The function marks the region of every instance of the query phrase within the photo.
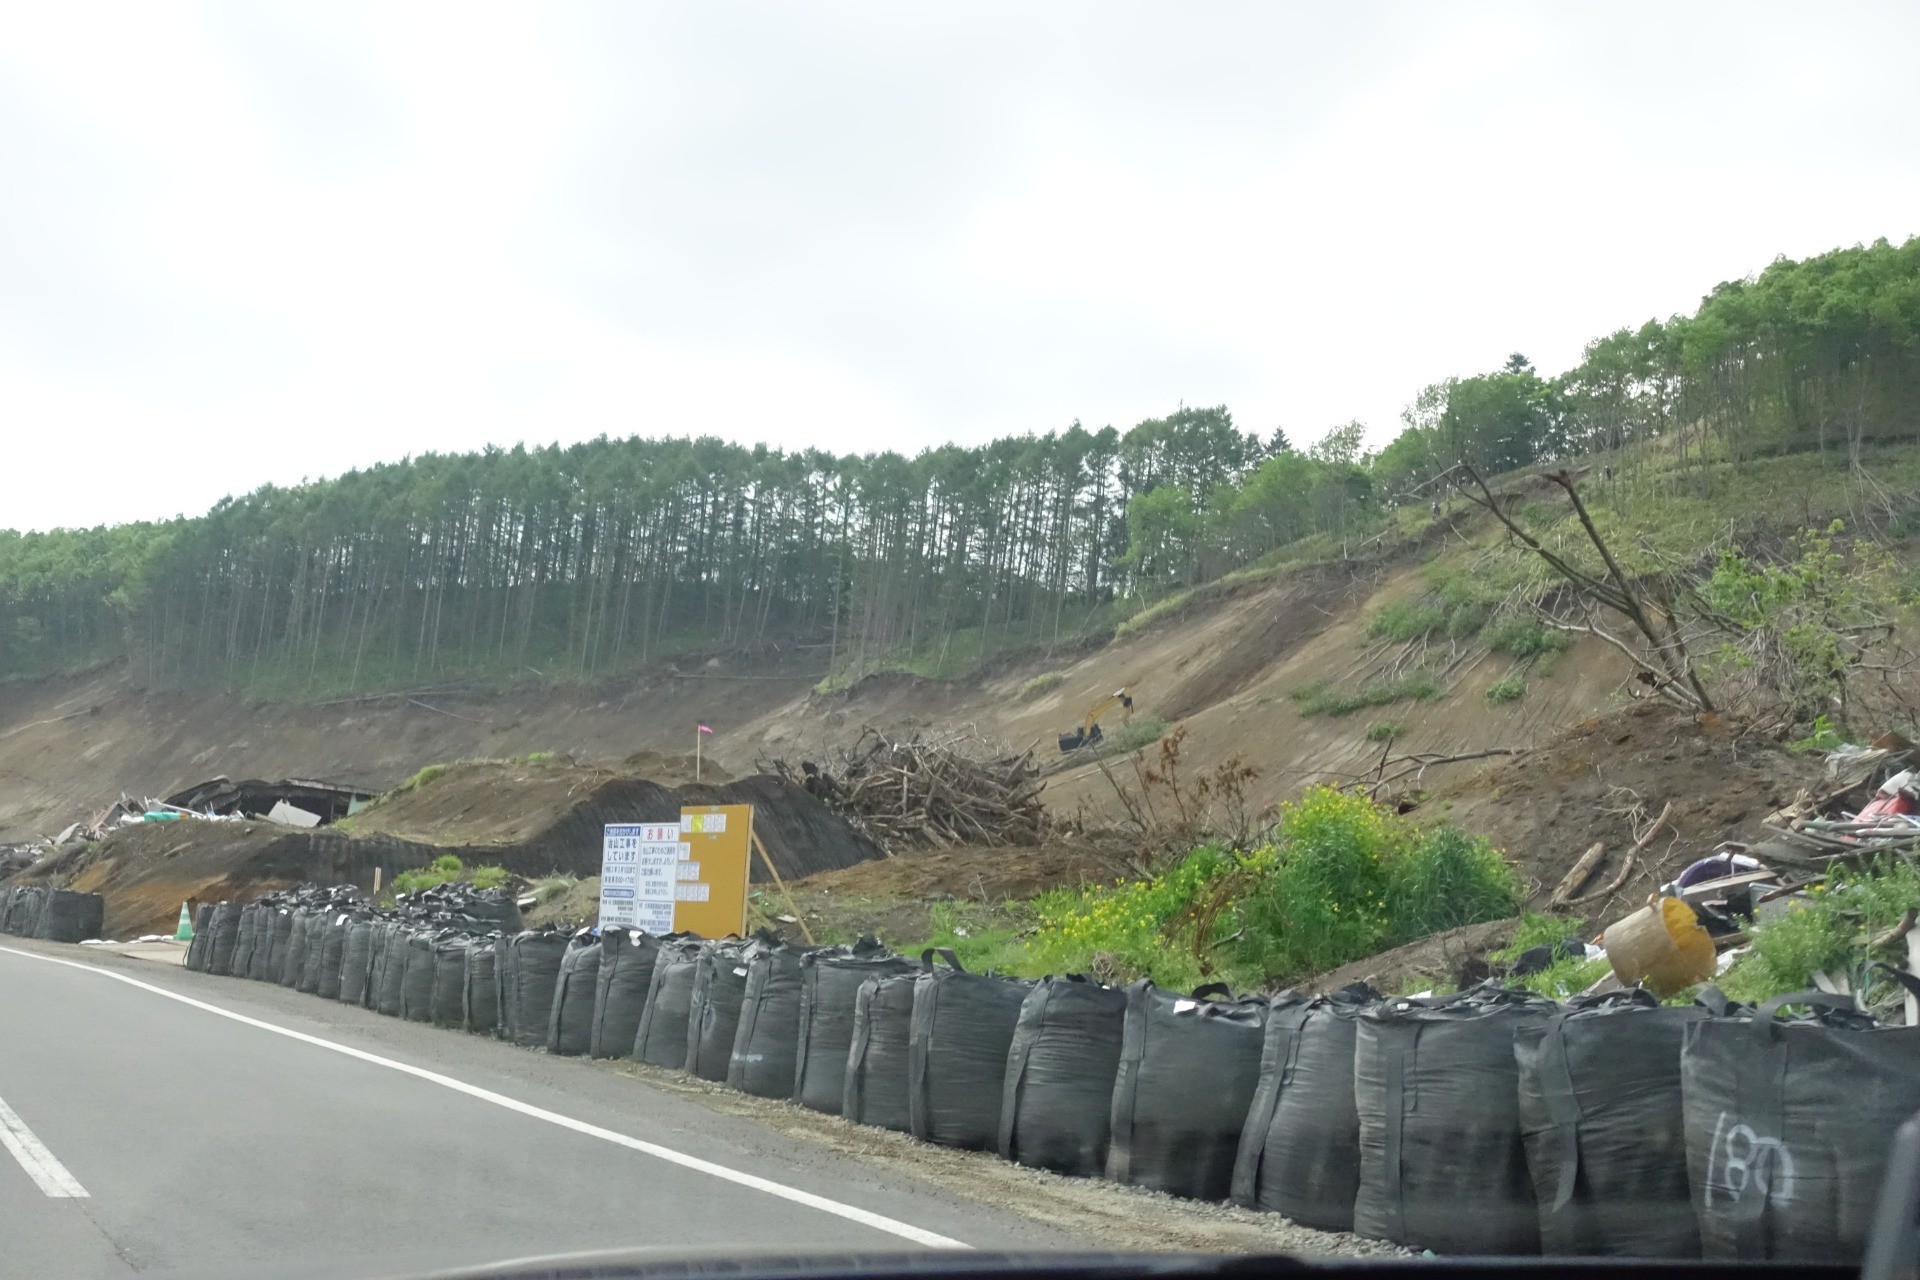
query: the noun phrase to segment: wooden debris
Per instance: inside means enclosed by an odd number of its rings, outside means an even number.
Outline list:
[[[1033,845],[1043,842],[1049,827],[1048,814],[1039,797],[1044,785],[1030,749],[1016,753],[967,733],[935,738],[919,735],[897,741],[868,726],[854,744],[829,763],[772,761],[767,766],[781,777],[809,791],[889,852],[912,848],[947,848],[959,845]]]
[[[1553,892],[1548,903],[1548,910],[1556,910],[1567,905],[1571,900],[1572,894],[1580,888],[1591,875],[1605,853],[1605,842],[1596,842],[1581,856]]]
[[[1636,864],[1635,854],[1629,853],[1625,858],[1620,870],[1613,879],[1601,888],[1567,901],[1566,905],[1572,906],[1596,899],[1603,899],[1618,891],[1632,874]]]

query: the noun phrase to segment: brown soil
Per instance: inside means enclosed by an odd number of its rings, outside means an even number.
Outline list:
[[[385,799],[347,820],[344,825],[355,837],[383,837],[439,846],[469,862],[496,863],[530,876],[554,872],[582,875],[598,872],[603,827],[608,823],[673,822],[684,805],[752,803],[755,831],[782,877],[799,877],[880,857],[880,850],[807,792],[770,775],[755,775],[735,781],[667,786],[649,778],[568,762],[475,761],[458,764],[428,782]],[[752,879],[766,875],[763,862],[753,860]]]
[[[1487,953],[1509,945],[1518,921],[1510,919],[1447,930],[1322,974],[1304,985],[1307,990],[1318,993],[1330,992],[1354,982],[1364,982],[1387,995],[1404,994],[1431,987],[1460,987],[1478,980],[1478,976],[1465,970],[1470,962],[1484,960]]]
[[[758,899],[762,910],[771,915],[800,911],[817,937],[851,938],[870,933],[895,946],[908,946],[932,935],[931,910],[940,903],[958,901],[990,908],[1027,899],[1048,890],[1111,879],[1122,869],[1112,850],[1088,842],[1053,841],[1041,846],[1012,848],[973,847],[903,855],[812,876],[789,885],[791,904],[764,888]]]
[[[173,930],[183,901],[248,900],[263,893],[307,881],[356,884],[371,891],[376,867],[388,881],[398,871],[426,865],[440,850],[391,840],[352,840],[327,830],[301,831],[263,822],[184,820],[134,825],[115,832],[109,839],[75,847],[33,869],[23,879],[49,882],[104,895],[104,933],[115,939]]]
[[[1637,804],[1643,824],[1672,801],[1672,817],[1636,861],[1636,868],[1616,893],[1577,905],[1574,910],[1599,925],[1642,904],[1649,893],[1724,840],[1753,840],[1762,833],[1761,820],[1821,776],[1820,757],[1793,753],[1771,742],[1744,735],[1717,716],[1696,717],[1653,699],[1619,713],[1584,721],[1539,749],[1439,787],[1417,812],[1490,838],[1530,878],[1532,904],[1541,906],[1580,855],[1595,842],[1605,842],[1608,852],[1585,886],[1589,892],[1611,883],[1635,840],[1627,809]]]

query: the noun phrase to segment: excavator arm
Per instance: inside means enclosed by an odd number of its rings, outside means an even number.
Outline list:
[[[1059,747],[1062,753],[1069,753],[1084,746],[1099,742],[1103,736],[1099,723],[1100,717],[1113,707],[1119,704],[1123,709],[1123,720],[1130,721],[1133,699],[1125,687],[1093,704],[1086,713],[1080,726],[1073,730],[1059,735]]]

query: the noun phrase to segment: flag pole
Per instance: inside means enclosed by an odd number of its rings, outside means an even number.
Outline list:
[[[702,734],[696,725],[696,784],[701,780],[702,746]]]

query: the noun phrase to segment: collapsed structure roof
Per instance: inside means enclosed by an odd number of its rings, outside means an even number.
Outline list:
[[[203,814],[263,818],[281,802],[317,816],[322,824],[334,822],[376,797],[374,792],[332,783],[298,779],[275,781],[248,779],[233,781],[223,776],[195,785],[165,798],[166,805]]]

